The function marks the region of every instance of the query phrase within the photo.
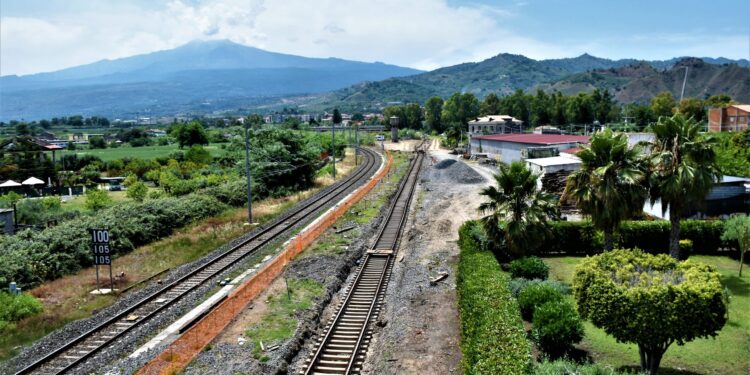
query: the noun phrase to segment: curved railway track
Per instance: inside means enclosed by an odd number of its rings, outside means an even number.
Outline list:
[[[59,374],[68,372],[95,355],[106,347],[176,303],[184,296],[215,278],[265,245],[286,235],[291,235],[297,226],[312,220],[339,200],[361,185],[374,175],[381,165],[381,155],[371,150],[362,148],[360,152],[364,157],[364,161],[348,178],[326,188],[292,208],[289,212],[257,229],[245,241],[218,255],[208,262],[144,298],[128,308],[107,319],[92,329],[65,344],[17,372],[16,375],[35,373],[42,374]]]
[[[334,317],[330,319],[325,329],[325,334],[316,341],[317,348],[306,361],[306,370],[301,370],[300,374],[308,375],[315,374],[356,374],[360,372],[372,333],[371,323],[377,319],[390,276],[397,248],[415,188],[424,153],[420,151],[410,166],[408,173],[399,187],[396,198],[391,205],[384,223],[380,230],[374,245],[367,253],[354,279],[345,293]]]

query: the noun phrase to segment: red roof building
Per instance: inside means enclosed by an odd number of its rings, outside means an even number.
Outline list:
[[[724,108],[709,108],[709,132],[741,131],[747,129],[750,122],[750,105],[731,105]]]

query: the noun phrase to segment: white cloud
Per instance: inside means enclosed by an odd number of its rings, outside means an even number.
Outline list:
[[[525,1],[517,1],[505,7],[476,4],[449,6],[446,0],[274,0],[173,0],[163,3],[152,3],[147,0],[107,3],[96,0],[75,0],[67,10],[44,15],[38,11],[26,16],[3,16],[0,20],[0,74],[26,74],[84,64],[107,58],[111,59],[176,47],[195,39],[229,39],[243,44],[274,51],[313,57],[336,57],[366,61],[380,61],[427,70],[468,61],[479,61],[503,52],[522,54],[535,59],[572,56],[586,52],[606,57],[652,58],[661,54],[684,55],[733,55],[725,52],[747,47],[744,37],[698,38],[693,35],[645,35],[614,40],[603,34],[590,35],[584,40],[564,40],[564,35],[551,31],[544,41],[530,37],[521,30],[510,26],[524,23],[519,11]],[[744,52],[733,57],[745,57]]]
[[[429,69],[470,60],[479,60],[506,51],[521,53],[535,57],[545,57],[563,52],[551,46],[514,34],[500,26],[504,17],[512,17],[511,13],[499,8],[483,5],[451,7],[444,0],[384,1],[354,0],[344,2],[333,0],[310,1],[306,0],[265,1],[259,0],[207,0],[199,2],[172,0],[153,13],[133,7],[122,7],[107,13],[100,7],[88,11],[84,9],[49,19],[2,17],[0,54],[2,74],[25,74],[42,71],[48,71],[91,62],[106,58],[110,59],[175,47],[195,39],[229,39],[236,42],[274,51],[317,57],[337,57],[368,61],[381,61],[424,69]]]

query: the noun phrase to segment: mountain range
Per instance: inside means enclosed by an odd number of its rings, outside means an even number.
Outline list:
[[[447,97],[456,92],[470,92],[481,98],[490,93],[506,95],[518,89],[529,91],[540,89],[550,92],[556,90],[568,95],[597,88],[610,90],[618,101],[625,103],[644,103],[661,91],[670,91],[679,98],[686,66],[689,72],[684,96],[703,98],[710,95],[725,93],[742,102],[750,102],[750,61],[738,60],[682,57],[663,61],[641,61],[632,59],[612,60],[596,57],[586,54],[573,58],[541,60],[534,60],[521,55],[501,54],[481,62],[460,64],[406,77],[398,77],[376,82],[366,82],[315,97],[302,99],[299,104],[313,108],[326,108],[337,107],[350,111],[366,111],[377,110],[394,103],[423,103],[431,96]]]
[[[221,40],[217,41],[195,41],[174,49],[113,60],[106,60],[53,72],[21,76],[0,76],[0,120],[17,119],[34,119],[73,114],[125,117],[201,113],[251,106],[264,100],[291,95],[320,93],[342,88],[363,81],[375,81],[393,77],[417,74],[419,70],[380,63],[368,63],[332,58],[312,58],[276,53]]]
[[[226,41],[196,41],[174,49],[114,60],[107,60],[53,72],[22,76],[0,76],[0,120],[19,119],[29,120],[76,114],[122,118],[203,114],[222,112],[268,111],[283,107],[295,107],[310,111],[329,110],[336,106],[346,111],[376,111],[390,104],[412,102],[423,103],[431,96],[447,97],[456,92],[472,92],[481,98],[490,93],[504,95],[517,90],[556,90],[569,94],[601,88],[610,90],[622,103],[646,102],[658,92],[667,90],[679,96],[686,66],[688,70],[686,96],[704,97],[708,95],[725,93],[742,102],[750,102],[750,62],[746,60],[683,57],[660,61],[642,61],[633,59],[611,60],[585,54],[574,58],[535,60],[524,56],[503,53],[480,62],[459,64],[427,72],[381,63],[367,63],[331,58],[310,58],[271,52]]]

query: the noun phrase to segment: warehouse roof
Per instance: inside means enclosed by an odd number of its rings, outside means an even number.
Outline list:
[[[588,136],[567,135],[551,134],[517,134],[501,134],[478,136],[473,138],[486,140],[528,144],[546,145],[577,142],[582,143],[588,143],[590,137]]]

